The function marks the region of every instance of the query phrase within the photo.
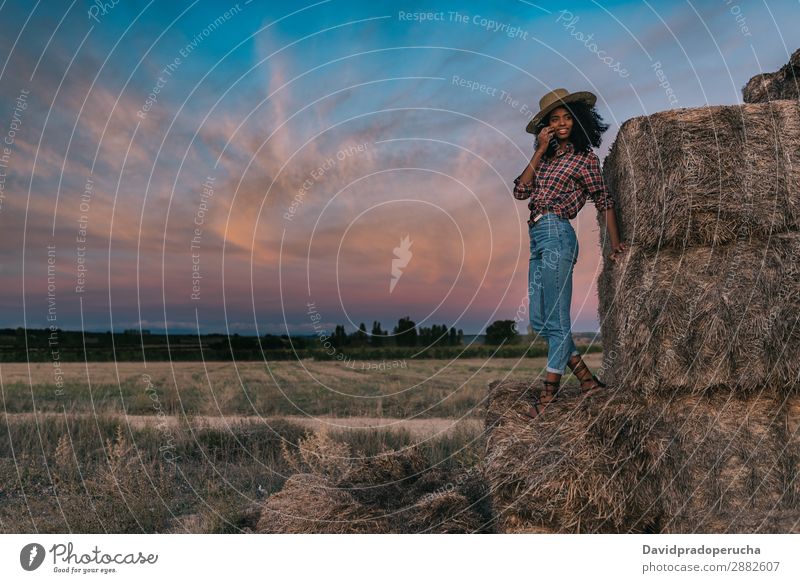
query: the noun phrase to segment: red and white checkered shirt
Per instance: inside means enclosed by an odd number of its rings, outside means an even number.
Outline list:
[[[591,198],[599,211],[614,207],[614,201],[605,188],[598,156],[593,152],[575,152],[572,142],[567,142],[565,152],[550,159],[542,158],[535,172],[533,183],[522,183],[519,176],[514,181],[513,195],[517,200],[531,199],[528,204],[531,214],[528,223],[533,225],[533,219],[540,211],[547,210],[567,219],[574,219],[586,202],[587,198]]]

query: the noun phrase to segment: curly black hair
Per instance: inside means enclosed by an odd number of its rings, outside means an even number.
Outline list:
[[[602,140],[602,134],[609,129],[609,125],[604,123],[602,118],[595,108],[582,101],[571,102],[560,105],[569,111],[573,119],[573,126],[568,140],[572,142],[576,152],[590,152],[592,146],[599,147]],[[538,148],[538,133],[549,124],[550,114],[547,114],[535,128],[536,144]],[[552,158],[556,153],[556,143],[552,139],[545,153],[545,157]]]

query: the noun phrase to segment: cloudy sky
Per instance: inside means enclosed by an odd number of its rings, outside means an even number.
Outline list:
[[[527,319],[526,291],[529,251],[525,203],[513,200],[509,187],[532,153],[533,141],[524,129],[542,94],[556,87],[595,92],[600,113],[611,126],[597,154],[604,159],[622,121],[671,108],[741,103],[741,86],[758,71],[776,71],[800,44],[798,2],[591,2],[537,3],[520,0],[399,2],[330,0],[313,3],[243,2],[22,2],[0,3],[0,131],[3,141],[0,151],[0,327],[57,325],[64,329],[117,330],[138,327],[176,332],[305,333],[342,323],[350,330],[378,319],[388,329],[406,314],[422,326],[440,322],[477,334],[496,319]],[[573,331],[598,330],[596,280],[600,266],[597,214],[590,201],[573,223],[581,245],[573,292]]]

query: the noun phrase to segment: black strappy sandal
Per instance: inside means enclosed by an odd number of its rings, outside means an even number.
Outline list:
[[[579,371],[585,371],[589,372],[588,367],[582,359],[579,362],[572,371],[574,376],[578,379],[581,384],[590,380],[590,379],[581,379],[578,375]],[[593,374],[591,380],[595,383],[593,386],[582,390],[588,391],[592,391],[598,389],[603,389],[607,388],[607,385],[601,381]]]
[[[543,411],[546,406],[554,401],[558,398],[558,394],[560,390],[560,381],[551,381],[543,380],[542,382],[545,387],[540,393],[531,396],[531,406],[525,411],[525,415],[533,419],[539,416]],[[549,396],[548,400],[542,402],[541,396]],[[547,387],[555,387],[551,389],[547,389]]]
[[[545,404],[555,401],[558,397],[560,390],[560,381],[553,381],[543,380],[542,382],[545,388],[540,395],[540,397],[546,395],[550,396],[549,400],[545,401]],[[548,390],[547,387],[555,387]]]

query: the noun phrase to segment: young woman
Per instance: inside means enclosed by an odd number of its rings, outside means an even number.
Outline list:
[[[556,397],[566,366],[570,367],[584,390],[606,387],[590,372],[572,341],[570,315],[573,269],[578,257],[578,241],[570,220],[576,217],[588,198],[592,199],[608,230],[612,251],[608,259],[615,261],[626,248],[619,236],[614,209],[614,201],[605,188],[598,158],[591,146],[599,147],[602,135],[608,128],[594,107],[596,96],[589,92],[570,93],[565,89],[557,89],[546,94],[540,101],[540,109],[525,130],[537,136],[535,153],[521,175],[514,180],[514,197],[519,200],[529,200],[530,217],[528,221],[530,241],[529,290],[530,321],[533,330],[548,341],[548,355],[545,380],[527,415],[534,417],[541,413],[543,407]]]

